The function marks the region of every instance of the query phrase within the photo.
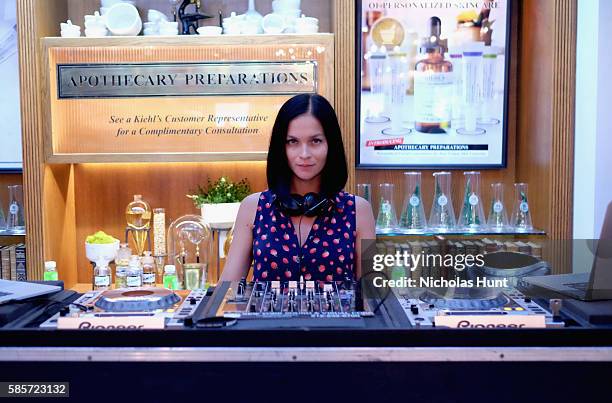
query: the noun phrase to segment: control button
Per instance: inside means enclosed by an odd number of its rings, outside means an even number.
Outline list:
[[[520,307],[515,308],[516,311],[524,311],[524,308]]]
[[[190,305],[195,305],[197,301],[196,300],[196,299],[192,297],[188,299],[190,300],[189,301]]]
[[[417,315],[419,314],[419,309],[416,305],[412,305],[411,308],[411,310],[412,314]]]
[[[525,303],[530,303],[532,302],[531,298],[525,297],[524,299]]]
[[[508,307],[504,307],[503,310],[506,311],[512,311],[512,308]]]

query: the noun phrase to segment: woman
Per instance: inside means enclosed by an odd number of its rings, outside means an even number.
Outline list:
[[[302,94],[289,99],[280,109],[273,128],[267,160],[267,174],[268,190],[247,196],[241,204],[234,229],[234,236],[221,279],[223,281],[238,280],[246,276],[252,262],[254,269],[254,279],[262,281],[281,280],[343,281],[360,277],[360,240],[375,238],[375,225],[371,205],[364,199],[342,191],[347,179],[347,165],[338,120],[332,107],[326,99],[318,95]]]

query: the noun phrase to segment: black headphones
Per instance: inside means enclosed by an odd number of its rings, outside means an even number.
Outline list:
[[[278,207],[286,214],[290,216],[299,216],[303,215],[309,217],[317,216],[329,208],[332,203],[332,200],[317,193],[311,192],[303,196],[296,194],[292,194],[286,197],[275,197]]]

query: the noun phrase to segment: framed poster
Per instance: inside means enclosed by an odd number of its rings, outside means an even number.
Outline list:
[[[21,171],[22,167],[21,127],[20,114],[19,62],[17,49],[18,43],[16,24],[16,0],[0,1],[0,72],[0,94],[0,120],[3,126],[0,132],[0,171]]]
[[[458,168],[501,168],[506,166],[508,98],[509,94],[510,0],[490,1],[422,1],[399,0],[389,1],[359,0],[357,7],[357,40],[360,63],[358,63],[357,104],[358,129],[357,166],[361,168]]]

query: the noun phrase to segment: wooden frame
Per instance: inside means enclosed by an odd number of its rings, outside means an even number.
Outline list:
[[[213,46],[221,48],[225,46],[243,46],[247,49],[251,46],[311,46],[326,50],[326,64],[321,67],[323,80],[321,87],[325,90],[322,94],[333,101],[334,89],[334,41],[333,34],[320,33],[309,35],[262,35],[250,37],[238,36],[202,37],[198,36],[156,37],[65,38],[43,38],[41,42],[43,62],[42,61],[44,87],[49,99],[44,104],[44,115],[52,117],[45,120],[44,147],[46,163],[96,163],[113,162],[118,163],[141,162],[161,162],[252,161],[265,161],[268,152],[199,152],[119,153],[115,154],[107,153],[74,153],[68,154],[58,153],[53,150],[52,105],[53,99],[51,78],[47,76],[54,73],[49,71],[50,57],[50,50],[56,48],[135,48],[163,46],[175,48],[192,48],[200,46]]]

